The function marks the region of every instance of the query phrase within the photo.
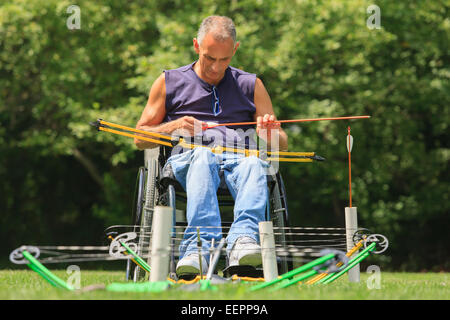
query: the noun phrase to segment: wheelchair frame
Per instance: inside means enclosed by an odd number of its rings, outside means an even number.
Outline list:
[[[163,205],[173,207],[173,226],[177,224],[176,214],[177,204],[177,200],[185,204],[186,198],[184,190],[177,189],[177,182],[170,179],[165,179],[165,185],[162,184],[160,175],[166,161],[170,155],[170,148],[164,146],[160,146],[158,156],[145,157],[145,165],[139,168],[136,181],[135,192],[133,203],[133,224],[140,227],[137,233],[139,237],[138,244],[138,254],[144,255],[150,251],[151,243],[148,234],[152,226],[153,210],[156,205]],[[266,208],[266,220],[273,221],[274,226],[279,228],[275,236],[275,243],[285,247],[289,233],[285,231],[289,228],[288,217],[287,197],[281,173],[277,172],[268,176],[268,182],[269,196]],[[140,281],[146,279],[146,272],[128,259],[126,270],[126,280]],[[278,268],[282,274],[292,269],[292,263],[288,256],[282,256],[277,258]],[[175,267],[175,237],[172,235],[172,246],[170,264],[169,277],[176,280]],[[235,204],[230,194],[222,194],[218,196],[219,206],[222,212],[222,207],[231,207]],[[231,225],[232,222],[222,221],[222,226]]]

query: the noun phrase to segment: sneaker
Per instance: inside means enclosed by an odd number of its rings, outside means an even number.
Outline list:
[[[256,240],[249,237],[240,237],[235,242],[229,256],[229,266],[245,265],[258,266],[262,264],[261,247],[257,244]]]
[[[176,269],[176,273],[178,277],[183,276],[200,274],[199,256],[197,253],[193,253],[183,257],[183,258],[178,261]],[[208,268],[208,264],[205,257],[203,255],[202,257],[202,273],[205,275],[207,272]]]

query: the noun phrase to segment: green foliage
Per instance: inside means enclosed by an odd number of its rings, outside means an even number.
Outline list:
[[[303,284],[293,286],[271,293],[266,290],[250,292],[249,288],[256,284],[251,282],[229,283],[218,285],[218,290],[212,291],[186,290],[187,285],[179,284],[166,291],[156,293],[142,292],[113,292],[99,289],[85,292],[74,292],[58,289],[53,287],[34,272],[27,270],[1,270],[0,275],[0,299],[7,300],[146,300],[168,300],[285,300],[448,300],[449,273],[398,273],[380,272],[380,289],[369,289],[368,283],[374,283],[370,278],[373,274],[362,272],[360,283],[349,283],[345,275],[331,284],[311,286]],[[94,285],[124,282],[124,272],[114,271],[94,271],[86,270],[81,265],[80,284],[82,288]],[[51,272],[67,282],[69,276],[65,269],[56,270],[52,267]],[[177,315],[180,310],[176,310]]]
[[[209,14],[229,15],[235,21],[240,45],[231,65],[258,74],[267,87],[279,119],[370,114],[371,120],[323,122],[286,126],[291,150],[316,152],[328,159],[325,163],[283,165],[281,169],[287,186],[291,224],[306,226],[342,226],[344,219],[344,207],[348,205],[347,156],[345,140],[349,124],[355,140],[352,156],[353,198],[358,210],[361,225],[388,236],[391,243],[385,262],[390,268],[411,270],[448,268],[448,250],[449,174],[448,165],[450,156],[448,127],[449,111],[449,6],[443,1],[376,1],[381,10],[381,28],[371,30],[366,26],[367,8],[372,2],[363,0],[347,1],[317,0],[301,1],[275,0],[217,1],[76,1],[81,10],[81,30],[69,30],[66,25],[70,1],[45,0],[14,0],[0,4],[0,206],[3,215],[2,231],[8,251],[24,242],[57,242],[97,241],[103,227],[113,223],[129,223],[135,175],[143,157],[142,152],[137,152],[131,139],[96,132],[87,124],[98,118],[131,126],[136,123],[146,102],[151,84],[164,70],[184,65],[196,59],[192,41],[201,20]]]

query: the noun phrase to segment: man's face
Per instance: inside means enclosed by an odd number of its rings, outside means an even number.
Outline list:
[[[231,59],[234,55],[239,45],[239,43],[234,44],[231,38],[221,41],[215,40],[211,33],[207,33],[200,45],[195,37],[193,41],[196,53],[200,55],[198,62],[200,67],[199,71],[202,78],[207,82],[211,84],[218,84],[223,77],[225,72],[231,61]]]

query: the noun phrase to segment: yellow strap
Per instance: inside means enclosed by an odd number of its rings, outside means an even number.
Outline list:
[[[287,162],[313,162],[313,159],[307,158],[283,158],[269,157],[263,160],[270,161]]]
[[[174,283],[181,284],[190,284],[198,282],[200,279],[201,281],[200,275],[197,275],[194,279],[190,280],[181,279],[177,281],[175,281],[173,280]]]
[[[247,149],[238,149],[220,146],[210,147],[202,145],[196,145],[189,143],[185,142],[184,138],[180,138],[180,140],[178,144],[180,147],[192,149],[198,147],[209,148],[212,152],[216,154],[220,154],[224,152],[239,153],[246,154]]]
[[[315,152],[298,152],[280,151],[268,151],[267,154],[270,155],[279,155],[296,156],[300,156],[311,157],[315,156]]]
[[[252,277],[238,276],[236,274],[232,276],[232,280],[234,281],[239,280],[250,282],[264,282],[265,280],[265,279],[260,277],[256,278]]]
[[[246,157],[253,156],[260,157],[260,150],[238,149],[225,147],[221,146],[217,146],[212,148],[206,146],[198,145],[193,145],[185,142],[185,141],[181,139],[178,145],[184,148],[188,148],[192,149],[198,147],[210,148],[211,151],[216,154],[220,154],[224,152],[240,153],[245,154]],[[313,162],[313,159],[307,158],[297,158],[275,157],[269,157],[262,160],[271,161],[298,162]],[[313,152],[268,152],[268,154],[275,154],[297,156],[307,157],[311,157],[316,154]]]
[[[169,136],[161,134],[154,132],[142,130],[137,129],[109,122],[102,120],[100,120],[99,123],[102,124],[112,127],[113,127],[129,131],[146,135],[147,136],[152,136],[157,137],[163,139],[169,140],[169,142],[172,138]]]
[[[172,147],[172,144],[169,142],[167,142],[159,140],[149,138],[131,134],[125,132],[107,128],[103,127],[99,127],[99,130],[108,132],[113,133],[124,136],[138,139],[154,143],[165,145],[171,147]]]

